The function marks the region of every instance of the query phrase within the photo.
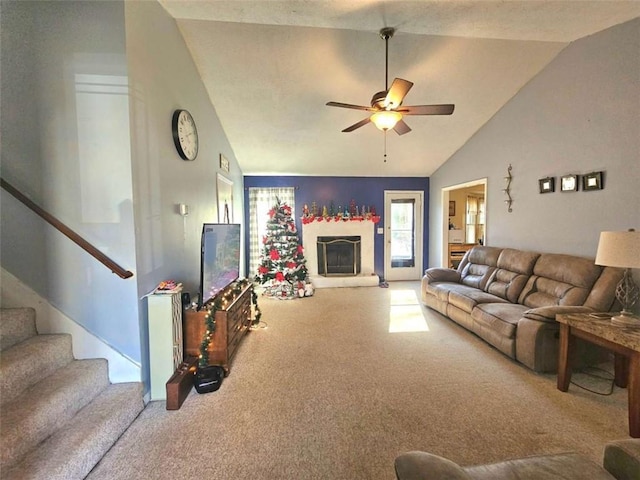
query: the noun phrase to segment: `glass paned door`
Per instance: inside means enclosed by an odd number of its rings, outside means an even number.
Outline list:
[[[385,191],[385,214],[384,218],[385,226],[385,270],[384,274],[385,280],[391,281],[398,280],[416,280],[421,278],[422,273],[422,228],[423,222],[422,217],[423,191]]]
[[[391,243],[390,251],[392,267],[415,267],[415,241],[414,237],[415,227],[415,201],[412,199],[400,199],[391,201],[390,229]]]

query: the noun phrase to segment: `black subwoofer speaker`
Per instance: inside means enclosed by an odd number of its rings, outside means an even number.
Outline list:
[[[219,366],[207,366],[205,367],[198,367],[193,380],[196,391],[200,394],[212,392],[218,390],[220,387],[224,377],[224,369]]]

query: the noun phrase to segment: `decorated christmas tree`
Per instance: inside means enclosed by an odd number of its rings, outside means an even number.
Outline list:
[[[292,217],[291,207],[281,202],[277,199],[276,204],[269,212],[269,219],[266,226],[268,231],[262,240],[264,245],[256,280],[265,286],[264,295],[280,298],[293,298],[300,296],[299,291],[304,291],[307,274],[306,261],[303,254],[303,249],[299,242],[295,223]]]

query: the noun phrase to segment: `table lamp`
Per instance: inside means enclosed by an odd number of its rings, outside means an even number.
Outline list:
[[[615,325],[640,327],[640,317],[633,314],[630,310],[640,296],[640,292],[631,275],[631,268],[640,268],[640,233],[632,229],[628,231],[611,231],[601,232],[595,262],[598,265],[625,268],[622,280],[617,285],[615,295],[623,308],[620,314],[612,317],[611,322]]]

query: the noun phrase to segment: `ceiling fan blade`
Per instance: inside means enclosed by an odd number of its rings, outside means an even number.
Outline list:
[[[430,105],[408,106],[396,110],[404,115],[450,115],[454,112],[455,105],[451,104],[443,104],[439,105]]]
[[[364,119],[342,130],[342,132],[343,132],[347,133],[355,130],[365,125],[370,122],[370,118],[368,117]]]
[[[370,107],[355,105],[336,102],[330,102],[332,101],[326,103],[326,105],[336,107],[353,109],[369,111],[374,111],[374,109]]]
[[[402,135],[410,132],[411,128],[403,121],[405,120],[400,119],[396,124],[393,129],[398,135]]]
[[[413,85],[413,83],[403,79],[399,78],[395,78],[388,92],[383,105],[385,108],[394,109],[400,106],[404,98]]]

